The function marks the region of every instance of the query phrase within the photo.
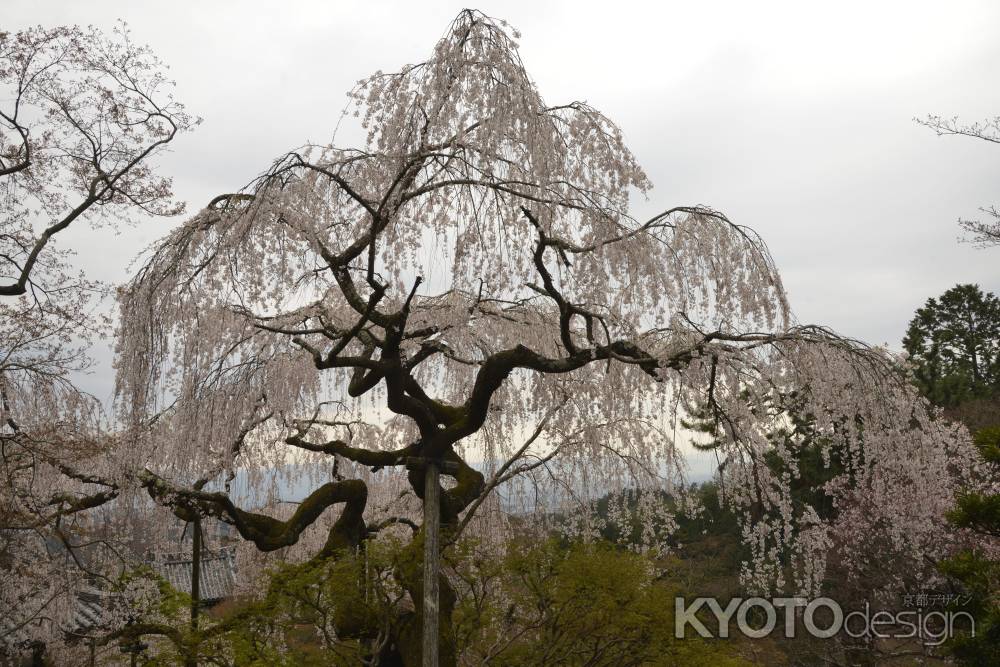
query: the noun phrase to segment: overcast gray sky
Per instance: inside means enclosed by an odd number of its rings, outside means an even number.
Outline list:
[[[1000,204],[1000,145],[956,137],[939,137],[911,119],[933,113],[974,121],[1000,113],[1000,3],[994,2],[624,2],[534,2],[482,1],[476,7],[520,29],[523,61],[549,103],[585,99],[618,122],[654,184],[648,212],[682,204],[706,204],[757,230],[769,244],[800,320],[828,325],[845,334],[897,348],[914,308],[959,282],[973,282],[1000,293],[1000,249],[982,250],[957,242],[956,218],[976,216],[979,205]],[[171,68],[178,98],[205,121],[196,131],[177,140],[161,168],[175,178],[176,192],[195,211],[217,193],[238,189],[289,148],[330,139],[349,89],[364,75],[424,59],[463,4],[454,2],[133,2],[2,0],[0,29],[13,30],[31,25],[90,24],[110,30],[118,17],[128,21],[136,41],[148,43]],[[63,240],[80,250],[79,262],[94,278],[123,281],[131,257],[179,221],[157,220],[114,234],[77,229]],[[110,392],[110,366],[106,362],[87,384],[105,398]]]

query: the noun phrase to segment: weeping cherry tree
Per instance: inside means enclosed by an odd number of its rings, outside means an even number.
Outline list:
[[[678,420],[696,411],[716,424],[725,500],[739,512],[750,555],[741,576],[750,589],[817,592],[832,547],[859,561],[886,556],[851,547],[877,531],[894,557],[917,567],[943,550],[943,514],[974,461],[967,434],[943,421],[908,386],[889,353],[795,320],[768,250],[758,235],[706,206],[674,206],[646,220],[635,217],[629,204],[652,187],[614,123],[586,102],[546,103],[519,58],[514,30],[475,11],[462,11],[425,61],[365,79],[351,92],[349,110],[368,137],[360,148],[311,145],[283,156],[245,189],[219,197],[153,247],[133,280],[121,290],[117,397],[129,450],[127,480],[182,517],[210,516],[230,524],[261,555],[307,546],[301,558],[319,561],[354,556],[385,534],[401,535],[405,545],[388,583],[399,593],[384,624],[343,609],[330,621],[329,638],[360,640],[378,664],[419,664],[423,607],[421,500],[429,493],[418,461],[441,466],[440,519],[444,549],[467,537],[495,544],[511,532],[511,516],[535,511],[538,525],[558,512],[561,527],[585,538],[601,527],[582,508],[605,493],[628,490],[629,508],[641,518],[645,547],[662,547],[673,523],[660,494],[684,489],[687,433]],[[776,443],[767,436],[790,419],[776,397],[794,392],[844,469],[823,487],[839,511],[830,519],[790,501],[791,474],[767,465],[765,455],[794,460],[795,438]],[[458,585],[445,571],[440,577],[441,663],[456,662],[451,617]],[[273,503],[279,473],[309,487],[300,503],[280,511]],[[237,496],[233,480],[249,482],[256,494]]]

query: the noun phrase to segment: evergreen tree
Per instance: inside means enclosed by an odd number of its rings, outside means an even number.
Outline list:
[[[1000,392],[1000,300],[992,293],[983,293],[977,285],[967,284],[953,287],[936,299],[932,298],[916,311],[903,342],[913,364],[913,378],[923,394],[935,404],[945,407],[952,407],[971,399],[990,397]]]

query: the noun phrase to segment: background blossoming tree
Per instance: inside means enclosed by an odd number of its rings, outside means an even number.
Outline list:
[[[935,131],[939,137],[952,135],[969,137],[1000,145],[1000,115],[982,121],[965,124],[959,123],[957,116],[948,118],[937,115],[929,115],[924,119],[917,119],[917,122]],[[968,240],[982,247],[990,247],[1000,244],[1000,210],[995,205],[979,209],[987,217],[983,220],[959,219],[959,226],[970,234]]]
[[[106,451],[99,403],[75,387],[74,378],[91,364],[87,349],[96,336],[107,334],[108,322],[96,305],[105,288],[73,270],[71,250],[58,242],[70,226],[125,223],[142,214],[173,215],[184,208],[171,199],[170,181],[156,173],[154,160],[175,137],[195,122],[171,96],[162,65],[147,48],[133,43],[123,25],[112,34],[77,27],[33,28],[17,32],[0,32],[0,262],[0,567],[5,581],[0,590],[0,648],[14,644],[71,612],[74,593],[88,569],[76,555],[82,517],[116,496],[116,487],[98,484],[89,467]]]
[[[417,664],[422,619],[421,528],[414,519],[425,490],[423,473],[404,467],[414,457],[450,464],[440,494],[445,544],[475,532],[484,543],[503,538],[508,512],[582,504],[611,490],[663,491],[683,481],[681,416],[696,412],[714,423],[726,501],[741,512],[743,537],[751,550],[743,581],[754,590],[817,591],[831,547],[865,561],[862,537],[884,536],[887,549],[916,568],[945,548],[943,513],[974,458],[966,433],[933,417],[884,352],[794,320],[766,246],[752,231],[703,206],[676,206],[643,221],[630,214],[630,201],[652,187],[614,123],[586,103],[546,104],[519,59],[513,30],[474,11],[463,11],[424,62],[367,78],[350,94],[368,141],[357,149],[313,145],[285,155],[244,191],[219,197],[154,247],[136,277],[122,290],[118,358],[119,405],[129,451],[104,473],[121,488],[140,486],[183,519],[209,515],[231,524],[254,549],[268,554],[298,544],[311,548],[303,557],[322,563],[355,554],[380,534],[400,532],[406,544],[382,584],[397,592],[387,623],[343,609],[330,620],[328,637],[361,639],[384,664]],[[838,471],[822,487],[838,510],[833,516],[791,499],[794,464],[779,475],[764,457],[794,461],[799,439],[769,437],[790,419],[783,398],[795,393],[795,409],[808,416],[826,458],[837,448]],[[265,496],[274,471],[315,471],[319,461],[324,472],[294,511],[280,514],[242,506],[229,485],[240,473]],[[672,525],[653,493],[637,501],[648,546],[660,545]],[[455,662],[451,620],[456,584],[441,576],[442,663]],[[596,529],[583,515],[575,526],[584,532]]]

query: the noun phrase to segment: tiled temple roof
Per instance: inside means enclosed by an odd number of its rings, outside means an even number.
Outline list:
[[[224,549],[217,551],[205,551],[201,557],[200,580],[199,588],[201,600],[208,603],[214,603],[232,595],[235,582],[235,557],[232,549]],[[158,557],[151,563],[156,571],[176,589],[187,594],[191,593],[192,560],[190,552],[185,554],[169,554]]]

